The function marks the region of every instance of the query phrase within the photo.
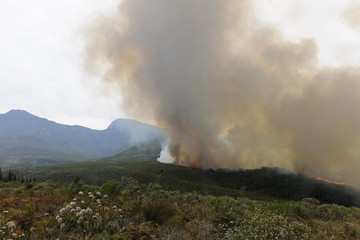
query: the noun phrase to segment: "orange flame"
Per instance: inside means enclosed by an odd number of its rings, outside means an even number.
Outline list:
[[[200,162],[193,162],[189,164],[188,162],[184,162],[176,160],[175,163],[175,165],[183,167],[194,168],[201,168],[201,167],[199,163]]]
[[[347,183],[343,182],[339,182],[333,181],[323,178],[319,176],[320,177],[315,178],[318,180],[330,183],[341,185],[345,185],[352,186],[352,184]]]

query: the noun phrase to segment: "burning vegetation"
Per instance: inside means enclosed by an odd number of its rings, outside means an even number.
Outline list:
[[[343,185],[354,186],[351,184],[343,182],[339,182],[333,181],[323,178],[319,176],[320,177],[315,178],[318,180],[326,182],[335,184],[339,185]]]

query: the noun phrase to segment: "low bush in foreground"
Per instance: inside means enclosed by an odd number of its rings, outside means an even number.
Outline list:
[[[299,202],[258,201],[241,198],[205,196],[195,193],[184,193],[165,191],[157,184],[141,185],[131,178],[124,178],[119,182],[107,182],[100,187],[84,185],[80,182],[67,185],[60,185],[49,182],[35,183],[30,187],[17,182],[5,183],[0,183],[0,240],[5,239],[360,239],[360,209],[354,207],[348,208],[335,205],[322,205],[315,199],[304,199]]]

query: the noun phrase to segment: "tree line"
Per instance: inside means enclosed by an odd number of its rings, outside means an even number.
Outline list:
[[[36,178],[34,177],[25,177],[21,174],[22,175],[17,175],[13,173],[11,169],[8,171],[6,176],[3,176],[3,173],[1,167],[0,168],[0,181],[5,182],[15,182],[17,181],[23,183],[27,183],[36,182]]]

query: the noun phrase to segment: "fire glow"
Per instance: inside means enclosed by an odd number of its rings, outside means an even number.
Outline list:
[[[326,182],[334,184],[341,185],[354,186],[351,184],[343,182],[339,182],[333,181],[323,178],[319,176],[319,177],[316,178],[317,180]]]

